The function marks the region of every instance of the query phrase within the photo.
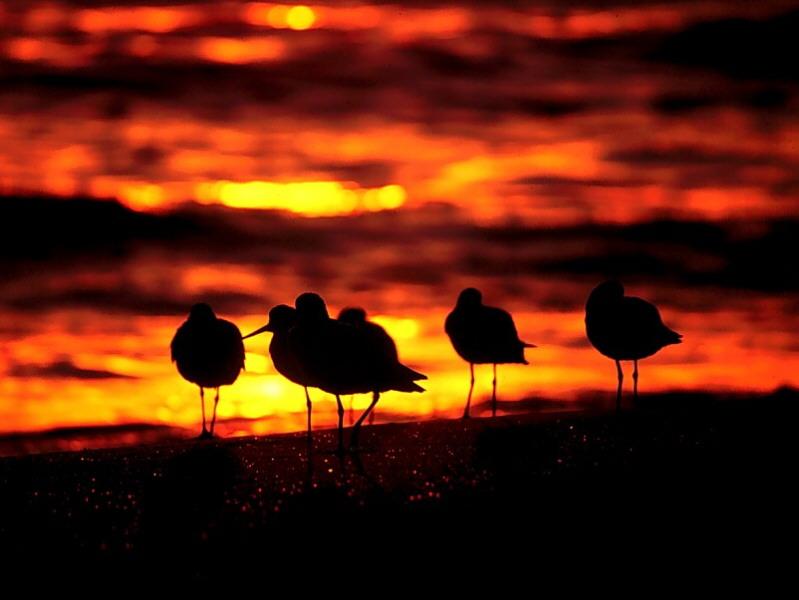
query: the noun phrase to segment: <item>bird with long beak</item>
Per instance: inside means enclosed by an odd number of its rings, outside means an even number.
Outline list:
[[[272,338],[268,350],[275,369],[288,380],[303,387],[305,392],[307,415],[307,432],[308,444],[312,444],[312,403],[308,389],[313,384],[301,368],[289,342],[289,333],[296,321],[296,311],[293,307],[283,304],[279,304],[270,309],[267,324],[260,328],[246,335],[243,339],[247,339],[268,332],[272,333]]]
[[[344,436],[343,431],[344,407],[340,395],[358,393],[366,391],[355,387],[357,366],[361,359],[358,355],[357,335],[354,328],[330,318],[324,301],[318,294],[307,292],[298,296],[295,302],[296,320],[288,335],[288,346],[306,380],[310,386],[319,388],[335,396],[337,404],[338,424],[338,453],[344,453]]]
[[[353,427],[350,447],[355,447],[362,422],[377,402],[381,392],[391,389],[413,387],[405,391],[424,391],[421,387],[406,378],[402,379],[401,386],[397,375],[399,362],[387,360],[385,352],[377,350],[377,345],[364,330],[349,323],[330,318],[324,300],[316,293],[303,293],[295,301],[297,319],[289,334],[289,344],[302,372],[306,375],[311,385],[336,396],[338,410],[338,451],[344,452],[343,426],[344,408],[339,396],[346,394],[373,393],[372,404]],[[418,378],[425,377],[417,373]]]

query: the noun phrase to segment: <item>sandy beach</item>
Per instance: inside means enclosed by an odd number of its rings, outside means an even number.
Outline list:
[[[444,554],[504,562],[512,539],[514,561],[541,556],[586,559],[609,543],[646,553],[680,544],[683,556],[712,549],[753,548],[742,542],[755,536],[788,535],[795,525],[794,509],[797,496],[790,474],[796,471],[797,441],[793,431],[799,395],[790,389],[769,395],[720,401],[712,396],[657,396],[642,400],[640,406],[619,416],[607,411],[581,415],[519,415],[495,419],[449,420],[366,427],[360,453],[336,456],[334,431],[316,431],[310,461],[304,434],[205,441],[187,440],[114,449],[3,458],[0,462],[0,484],[3,488],[0,533],[12,558],[47,557],[62,567],[78,557],[84,568],[98,560],[116,577],[146,565],[150,576],[205,581],[252,562],[295,565],[308,551],[325,555],[328,566],[346,563],[355,554],[368,563],[390,556],[410,558],[402,549],[412,548],[414,562]],[[603,550],[591,560],[602,560]]]

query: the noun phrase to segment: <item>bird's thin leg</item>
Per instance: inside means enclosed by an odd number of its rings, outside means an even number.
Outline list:
[[[638,397],[638,380],[639,376],[638,369],[638,360],[634,360],[633,383],[634,381],[634,403],[637,403]]]
[[[219,401],[219,389],[217,386],[215,397],[213,411],[212,419],[210,429],[210,436],[213,437],[215,423],[216,417],[217,406]]]
[[[617,390],[616,409],[617,413],[621,411],[622,388],[623,378],[623,373],[620,361],[616,360],[617,373],[618,383]]]
[[[204,437],[207,436],[206,421],[205,415],[204,392],[204,388],[201,386],[199,386],[200,392],[201,401],[202,419],[202,431],[200,437]]]
[[[475,381],[474,372],[474,364],[470,362],[470,386],[467,398],[466,406],[462,418],[466,419],[470,417],[470,407],[473,390]]]
[[[336,398],[338,410],[338,452],[344,452],[343,431],[343,420],[345,411],[339,395],[337,393]]]
[[[307,418],[307,441],[309,450],[312,444],[312,404],[307,386],[304,386],[305,394],[306,398]]]
[[[351,435],[350,446],[351,449],[357,449],[360,429],[363,422],[372,411],[379,400],[381,394],[377,391],[374,391],[372,401],[370,405],[358,419],[353,427]]]
[[[493,363],[493,370],[492,393],[492,417],[496,417],[496,412],[497,400],[496,396],[497,380],[497,365]]]

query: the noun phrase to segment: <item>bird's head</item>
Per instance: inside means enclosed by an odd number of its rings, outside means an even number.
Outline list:
[[[326,304],[320,295],[312,292],[306,292],[299,295],[295,301],[296,313],[298,319],[323,320],[329,318]]]
[[[197,322],[210,321],[216,319],[216,316],[209,304],[205,303],[198,303],[192,306],[189,316],[189,320]]]
[[[353,324],[363,324],[366,320],[366,313],[365,309],[358,307],[349,307],[344,309],[339,313],[337,321]]]
[[[594,307],[611,303],[620,300],[624,295],[624,288],[620,282],[616,280],[608,280],[596,286],[589,296],[586,306],[586,311]]]
[[[292,307],[284,304],[280,304],[273,307],[269,312],[269,319],[267,324],[243,337],[243,340],[265,332],[280,333],[287,332],[294,324],[296,320],[296,310]]]
[[[482,295],[480,291],[472,287],[463,289],[460,293],[457,302],[457,306],[461,308],[475,308],[482,305]]]

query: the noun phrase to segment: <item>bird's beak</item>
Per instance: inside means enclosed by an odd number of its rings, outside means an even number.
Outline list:
[[[272,326],[271,328],[270,324],[266,324],[266,325],[242,337],[244,338],[241,339],[246,339],[260,334],[265,332],[269,332],[273,331]]]

